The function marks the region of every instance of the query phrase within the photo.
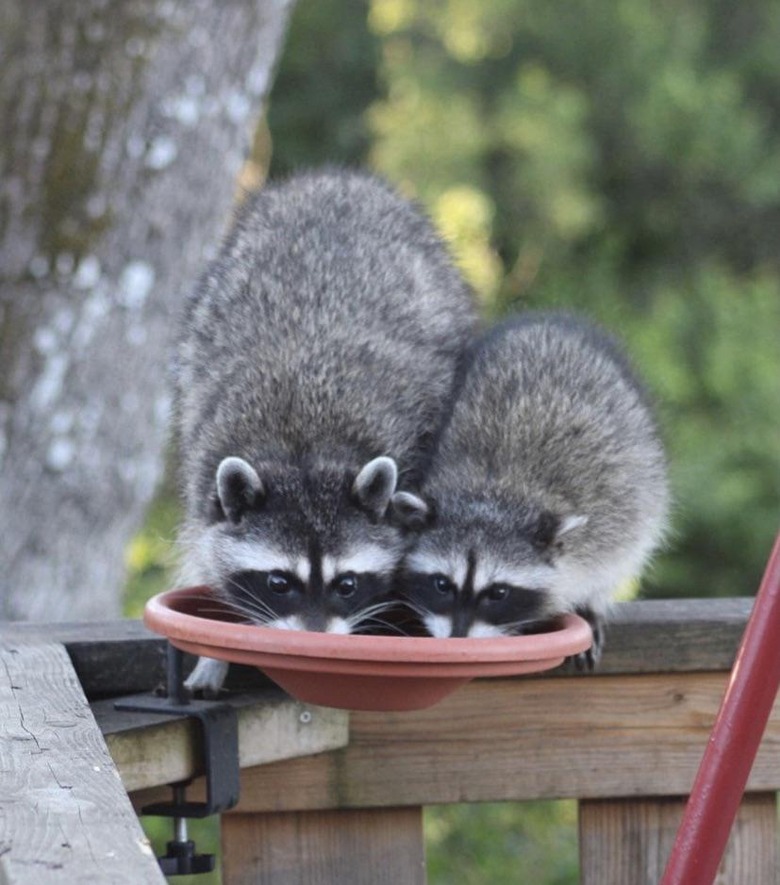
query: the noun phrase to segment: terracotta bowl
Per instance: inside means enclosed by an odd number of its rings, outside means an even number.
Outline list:
[[[148,601],[143,620],[150,629],[167,637],[173,645],[187,652],[257,667],[292,696],[307,703],[358,710],[397,711],[419,709],[431,706],[471,679],[482,676],[505,676],[543,671],[560,665],[567,656],[586,651],[592,643],[591,629],[585,620],[573,614],[563,616],[549,632],[519,637],[434,639],[427,637],[349,635],[279,630],[242,623],[204,586],[163,592]]]

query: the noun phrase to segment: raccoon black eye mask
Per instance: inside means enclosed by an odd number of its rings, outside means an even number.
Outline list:
[[[442,536],[433,525],[413,553],[406,558],[399,583],[399,592],[422,621],[430,635],[437,637],[485,637],[522,634],[536,631],[558,612],[565,603],[554,598],[555,568],[543,559],[543,550],[561,542],[565,535],[585,522],[579,517],[556,525],[546,513],[532,529],[526,529],[527,540],[515,539],[514,548],[526,551],[525,561],[505,562],[491,554],[486,544],[472,544],[479,534],[476,528],[470,542],[464,539],[464,545],[445,554],[440,553]],[[477,511],[472,516],[475,527],[480,517]]]
[[[446,637],[513,635],[530,631],[547,619],[548,602],[543,589],[535,590],[500,582],[492,582],[480,590],[475,589],[472,581],[467,581],[465,586],[458,586],[453,577],[440,573],[411,572],[406,575],[403,592],[407,602],[420,617],[430,635],[441,638]]]
[[[304,581],[296,574],[280,570],[267,571],[244,571],[231,574],[226,579],[227,599],[231,608],[252,622],[260,625],[293,630],[317,629],[328,632],[348,634],[371,628],[374,615],[379,615],[377,600],[388,592],[386,582],[377,574],[346,572],[338,575],[326,585],[314,586]],[[322,595],[328,596],[323,602]]]
[[[592,664],[601,651],[603,621],[615,590],[637,576],[663,537],[669,507],[665,457],[646,395],[615,342],[595,326],[572,317],[552,314],[529,314],[496,327],[475,346],[420,495],[398,492],[392,500],[393,515],[408,532],[408,545],[398,590],[435,636],[523,633],[547,618],[573,610],[585,614],[594,628],[594,648],[586,664]]]

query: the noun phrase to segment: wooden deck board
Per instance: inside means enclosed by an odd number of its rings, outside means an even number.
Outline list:
[[[0,881],[22,885],[47,885],[54,882],[103,883],[165,883],[125,791],[64,647],[58,643],[28,645],[5,642],[0,647]]]
[[[679,673],[671,674],[545,679],[529,677],[475,680],[431,709],[409,713],[351,713],[350,745],[335,752],[244,770],[240,812],[395,806],[481,801],[681,795],[689,791],[727,682],[726,673]],[[780,704],[776,704],[749,782],[750,790],[780,789]]]

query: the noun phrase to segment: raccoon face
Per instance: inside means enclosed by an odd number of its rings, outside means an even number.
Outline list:
[[[418,550],[407,559],[403,573],[403,595],[410,607],[418,614],[429,633],[435,637],[483,637],[520,634],[531,630],[554,613],[550,589],[554,579],[554,567],[541,563],[518,567],[495,558],[475,548],[461,549],[444,555]]]
[[[435,522],[441,523],[420,534],[404,562],[399,592],[433,637],[485,637],[515,635],[532,632],[552,617],[569,608],[560,591],[561,574],[556,562],[561,536],[583,524],[581,517],[562,521],[544,513],[531,529],[511,534],[498,526],[474,525],[455,532],[440,515]]]
[[[370,628],[390,606],[391,578],[402,553],[400,531],[384,519],[397,479],[397,469],[391,458],[381,457],[368,462],[354,478],[336,468],[307,471],[259,472],[241,458],[225,458],[217,469],[217,504],[220,515],[209,531],[214,575],[211,583],[235,611],[254,623],[279,629],[308,630],[347,634]]]

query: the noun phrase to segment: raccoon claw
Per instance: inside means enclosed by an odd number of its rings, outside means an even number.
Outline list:
[[[600,655],[600,651],[592,647],[590,649],[572,656],[569,660],[571,661],[575,670],[582,673],[591,673],[596,669]]]
[[[588,673],[593,672],[597,667],[603,652],[605,641],[605,627],[603,617],[588,609],[581,609],[576,612],[585,619],[591,627],[593,639],[591,647],[584,652],[571,656],[570,660],[577,672]]]
[[[195,667],[184,683],[184,688],[192,695],[199,691],[205,699],[214,699],[218,696],[226,678],[229,667],[228,662],[204,657],[199,657]]]

